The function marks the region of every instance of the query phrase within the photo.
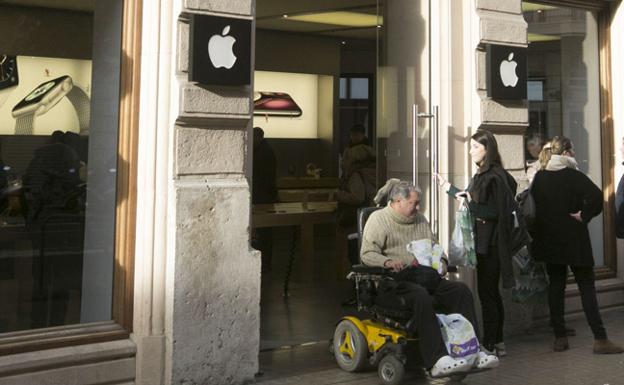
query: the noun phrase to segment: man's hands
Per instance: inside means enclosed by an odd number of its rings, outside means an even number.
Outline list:
[[[404,265],[401,261],[393,260],[394,259],[389,259],[384,262],[384,268],[386,268],[390,269],[395,272],[401,271],[405,266]]]

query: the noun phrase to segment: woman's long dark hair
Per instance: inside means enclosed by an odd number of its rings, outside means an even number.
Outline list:
[[[486,154],[480,165],[479,164],[479,169],[484,171],[488,169],[493,165],[503,166],[500,154],[498,149],[498,145],[496,140],[494,136],[489,130],[480,129],[470,138],[484,146],[486,150]]]

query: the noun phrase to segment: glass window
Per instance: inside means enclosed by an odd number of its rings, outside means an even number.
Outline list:
[[[114,237],[116,197],[121,18],[122,0],[67,3],[59,7],[57,1],[37,2],[43,7],[1,6],[4,20],[0,24],[0,85],[0,258],[0,333],[21,330],[107,320],[111,320],[114,255]],[[20,37],[16,40],[14,31],[20,29]],[[27,23],[30,28],[19,28]]]
[[[368,99],[369,93],[369,78],[353,78],[349,80],[351,84],[350,89],[350,99]]]
[[[339,95],[340,99],[347,99],[347,78],[340,78],[339,89]]]
[[[528,24],[529,118],[528,138],[539,136],[547,139],[557,135],[567,136],[573,141],[577,160],[580,170],[587,174],[597,186],[602,186],[600,96],[598,26],[596,13],[574,8],[523,2],[524,17]],[[603,219],[601,215],[590,222],[590,234],[596,266],[604,265],[603,246]],[[527,140],[527,147],[531,145],[535,141]],[[527,148],[527,154],[535,150]]]

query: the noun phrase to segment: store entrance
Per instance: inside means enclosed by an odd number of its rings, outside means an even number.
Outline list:
[[[342,208],[353,163],[368,161],[366,180],[371,181],[374,193],[389,177],[413,181],[423,190],[423,210],[437,229],[436,196],[430,187],[432,171],[436,166],[436,109],[432,104],[429,26],[430,1],[401,2],[391,1],[344,0],[328,1],[257,1],[254,89],[254,110],[253,211],[252,222],[254,247],[264,252],[261,295],[260,370],[270,378],[290,370],[308,370],[335,365],[327,347],[337,321],[343,316],[358,314],[350,300],[353,296],[352,283],[345,278],[354,255],[357,261],[357,246],[352,251],[350,262],[348,236],[355,231],[354,223],[343,223]],[[275,357],[292,349],[319,357],[294,366]],[[273,194],[261,194],[269,187],[265,181],[275,179]]]

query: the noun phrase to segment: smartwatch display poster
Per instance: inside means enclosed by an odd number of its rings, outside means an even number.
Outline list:
[[[81,60],[41,57],[0,55],[0,62],[7,63],[11,60],[10,66],[0,64],[0,75],[7,74],[8,81],[0,83],[0,135],[49,135],[56,131],[71,131],[85,135],[88,133],[90,114],[90,89],[92,64],[90,60]]]
[[[488,44],[486,62],[487,96],[493,99],[504,100],[527,100],[527,95],[528,68],[527,65],[527,48],[503,45]]]
[[[247,20],[206,15],[192,14],[190,22],[189,62],[189,81],[193,81],[203,85],[226,85],[237,86],[250,84],[251,62],[251,21]]]

